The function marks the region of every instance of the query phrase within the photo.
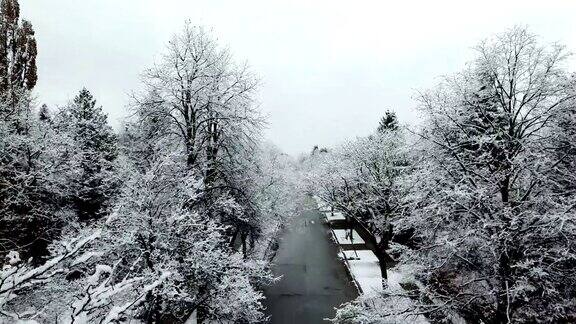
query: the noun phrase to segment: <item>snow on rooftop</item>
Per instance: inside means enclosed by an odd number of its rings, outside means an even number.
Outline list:
[[[365,242],[355,230],[352,230],[352,237],[350,237],[350,230],[346,229],[335,229],[333,230],[334,236],[335,236],[338,243],[342,245],[359,244],[364,244]]]

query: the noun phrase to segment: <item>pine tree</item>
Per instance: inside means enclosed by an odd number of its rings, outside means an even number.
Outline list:
[[[70,134],[75,144],[75,159],[79,170],[78,174],[72,176],[72,186],[74,187],[72,201],[80,220],[87,220],[99,217],[105,212],[110,198],[115,190],[114,171],[113,162],[117,155],[117,138],[107,121],[107,116],[103,113],[102,108],[96,105],[96,101],[87,89],[82,89],[69,106],[60,113],[57,128]]]
[[[376,130],[380,133],[383,133],[389,130],[397,130],[398,128],[398,122],[397,117],[395,112],[389,110],[385,112],[385,116],[382,117],[379,123],[378,129]]]
[[[38,115],[38,119],[42,122],[50,122],[52,118],[49,110],[46,104],[43,104],[40,108]]]

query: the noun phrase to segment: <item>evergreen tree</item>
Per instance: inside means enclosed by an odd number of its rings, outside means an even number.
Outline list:
[[[52,118],[51,117],[50,112],[46,104],[43,104],[40,108],[38,115],[38,117],[41,122],[50,122]]]
[[[382,117],[379,123],[377,130],[379,133],[383,133],[389,130],[397,130],[398,128],[398,122],[397,117],[395,112],[389,110],[385,112],[385,116]]]
[[[109,199],[115,190],[114,171],[113,162],[117,155],[117,138],[107,121],[107,116],[103,113],[102,108],[96,105],[96,101],[87,89],[82,89],[69,106],[59,113],[57,127],[61,131],[68,132],[74,142],[75,160],[79,171],[71,176],[73,191],[72,202],[81,221],[100,217],[108,206]]]

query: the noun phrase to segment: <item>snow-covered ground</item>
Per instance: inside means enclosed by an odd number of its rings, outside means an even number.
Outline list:
[[[384,314],[396,313],[401,315],[394,315],[389,317],[390,322],[424,324],[428,323],[427,319],[422,315],[414,316],[403,315],[404,310],[411,308],[413,302],[410,298],[400,296],[407,292],[402,288],[401,283],[406,282],[415,282],[410,274],[410,269],[405,266],[388,269],[387,274],[387,280],[382,280],[380,268],[377,258],[373,252],[368,250],[349,251],[351,250],[341,252],[341,257],[345,256],[348,262],[348,266],[351,274],[356,282],[362,290],[364,300],[369,300],[373,306]],[[386,298],[378,297],[383,293],[398,296]]]
[[[387,271],[387,278],[385,291],[391,295],[397,294],[399,295],[407,293],[402,287],[400,283],[411,283],[416,284],[415,280],[411,275],[412,272],[407,265],[403,265],[392,268]],[[397,296],[386,299],[385,301],[389,304],[388,307],[401,312],[405,309],[411,308],[414,301],[407,297]],[[422,315],[412,316],[399,315],[397,316],[398,321],[406,321],[412,323],[429,323],[427,319]]]
[[[348,250],[342,252],[348,261],[349,269],[356,282],[359,284],[364,294],[371,295],[377,294],[383,291],[383,285],[379,262],[375,254],[369,250]]]
[[[346,229],[334,229],[333,232],[338,244],[344,245],[357,244],[364,244],[365,242],[355,230],[352,230],[352,237],[350,237],[350,230]]]
[[[326,212],[325,214],[326,218],[329,222],[333,221],[337,221],[341,220],[343,221],[346,219],[344,215],[340,212]]]

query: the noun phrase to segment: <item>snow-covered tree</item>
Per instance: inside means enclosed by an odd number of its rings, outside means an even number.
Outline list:
[[[129,161],[124,163],[127,180],[118,201],[117,209],[107,221],[108,232],[105,237],[108,255],[113,255],[122,260],[120,271],[139,273],[167,271],[173,274],[154,294],[150,294],[143,305],[144,313],[148,318],[156,320],[171,318],[176,321],[183,321],[197,309],[205,318],[228,319],[254,319],[262,317],[261,295],[255,288],[266,283],[271,279],[265,267],[266,263],[255,260],[246,260],[229,248],[228,228],[211,219],[202,205],[197,203],[205,195],[203,177],[186,167],[186,155],[159,151],[155,159],[149,160],[150,166],[143,174],[137,166],[130,166]],[[238,289],[254,290],[240,299],[220,300],[224,283],[228,285],[239,284]],[[235,202],[222,197],[218,202],[221,209],[238,208]],[[221,302],[228,306],[222,307]]]
[[[257,81],[246,65],[239,66],[233,60],[228,50],[221,47],[213,36],[202,27],[191,26],[188,22],[182,32],[173,37],[160,61],[152,68],[146,70],[142,77],[145,88],[144,92],[136,97],[134,107],[136,118],[135,124],[144,125],[147,129],[141,136],[168,144],[174,152],[180,152],[186,156],[186,166],[200,175],[205,183],[205,193],[202,199],[196,202],[215,219],[224,224],[235,227],[232,232],[249,232],[253,235],[258,232],[255,209],[244,189],[246,184],[245,169],[253,167],[253,156],[257,154],[261,126],[263,122],[254,100]],[[145,151],[151,149],[142,141],[140,149]]]
[[[72,239],[55,244],[52,248],[54,255],[41,265],[35,266],[21,260],[18,253],[12,250],[7,256],[7,261],[0,273],[0,321],[23,321],[29,323],[51,322],[64,323],[115,323],[127,317],[137,316],[139,308],[144,302],[149,294],[153,293],[172,274],[164,271],[157,275],[152,273],[136,276],[131,273],[119,274],[118,267],[120,262],[110,265],[101,262],[108,260],[97,247],[101,236],[101,230],[96,230],[89,234],[84,234]]]
[[[309,168],[307,179],[312,185],[311,191],[335,209],[344,212],[347,221],[354,225],[363,227],[364,233],[368,235],[369,244],[375,247],[374,252],[379,260],[380,268],[383,277],[387,277],[386,266],[390,258],[386,251],[394,235],[393,224],[405,210],[403,199],[406,189],[403,185],[403,180],[410,169],[406,156],[406,146],[403,131],[394,127],[387,129],[381,128],[372,135],[350,141],[328,152],[312,155],[307,162]]]
[[[403,132],[398,129],[392,128],[387,130],[383,129],[370,136],[356,139],[348,142],[329,152],[319,154],[310,158],[310,169],[308,173],[308,178],[314,185],[312,191],[334,207],[364,222],[376,234],[387,238],[383,241],[390,240],[390,218],[402,213],[403,208],[401,200],[403,196],[402,178],[409,170],[408,163],[406,159],[406,145]]]
[[[438,88],[420,95],[421,108],[427,117],[427,124],[419,135],[423,138],[422,148],[418,153],[424,158],[413,178],[416,189],[409,199],[414,203],[409,221],[416,225],[418,234],[425,244],[413,255],[421,266],[421,279],[425,284],[424,294],[428,303],[422,304],[420,310],[433,317],[442,312],[456,311],[466,319],[494,323],[533,321],[571,321],[576,313],[573,302],[574,290],[569,278],[574,278],[575,250],[571,243],[576,237],[576,228],[571,213],[572,205],[555,195],[549,185],[550,176],[560,161],[549,149],[552,122],[573,95],[567,94],[569,85],[564,68],[566,53],[562,46],[541,47],[534,36],[519,27],[479,44],[477,59],[463,72],[448,78]]]
[[[395,112],[391,111],[386,111],[385,115],[382,117],[377,128],[378,132],[394,131],[398,129],[399,128],[398,121],[397,117]]]
[[[260,142],[260,130],[263,122],[253,98],[257,83],[247,67],[235,64],[227,51],[204,29],[187,25],[182,33],[174,37],[160,63],[143,74],[145,91],[134,100],[134,116],[128,120],[118,142],[103,112],[87,89],[83,89],[73,101],[52,116],[45,105],[36,111],[31,90],[35,82],[35,42],[30,24],[18,22],[18,2],[6,0],[2,2],[2,31],[15,36],[2,48],[17,51],[0,57],[0,70],[6,94],[0,100],[0,256],[7,257],[0,281],[0,321],[17,320],[66,323],[114,323],[133,318],[149,322],[184,322],[193,313],[204,319],[237,322],[259,322],[264,320],[261,287],[272,282],[267,260],[268,248],[286,219],[298,206],[299,193],[292,178],[294,166],[290,158]]]
[[[243,187],[246,198],[253,211],[253,226],[244,228],[244,233],[238,227],[232,241],[239,236],[244,254],[246,254],[246,238],[250,238],[251,247],[257,257],[267,257],[274,249],[274,245],[281,231],[289,221],[293,215],[297,215],[301,210],[306,192],[302,185],[301,173],[295,161],[272,144],[263,143],[254,156],[253,164],[244,175]],[[258,233],[250,232],[250,228],[258,228]],[[256,244],[255,239],[260,239]]]
[[[73,153],[73,162],[76,168],[72,173],[68,174],[68,179],[73,193],[70,198],[80,220],[86,220],[97,218],[106,213],[110,200],[114,195],[116,185],[113,163],[117,155],[117,141],[116,136],[107,122],[107,118],[100,107],[96,105],[96,101],[87,89],[82,89],[70,104],[59,112],[55,121],[55,126],[58,132],[67,134],[73,141],[73,145],[70,149]]]
[[[551,178],[549,183],[553,191],[557,194],[559,199],[565,199],[565,204],[570,205],[574,205],[576,197],[574,194],[576,189],[576,181],[574,171],[576,167],[576,75],[572,75],[566,95],[572,98],[563,104],[561,109],[554,119],[549,134],[552,151],[556,156],[557,163],[554,165]]]
[[[12,101],[11,97],[16,94],[21,90],[30,90],[35,86],[37,79],[36,57],[37,53],[36,42],[33,29],[31,23],[25,20],[20,21],[20,8],[17,0],[2,0],[0,3],[0,93],[4,100]]]
[[[181,33],[174,36],[170,42],[160,62],[144,72],[142,79],[146,87],[146,93],[138,99],[139,105],[138,109],[147,111],[145,118],[163,119],[168,121],[168,126],[159,135],[171,137],[180,144],[187,157],[188,167],[199,167],[206,177],[206,181],[212,180],[224,158],[232,159],[237,145],[248,145],[252,143],[263,121],[255,108],[253,96],[257,83],[247,66],[239,66],[234,63],[228,50],[220,46],[212,35],[202,27],[191,26],[188,22]]]
[[[70,149],[72,142],[68,136],[56,133],[50,125],[38,120],[33,108],[33,103],[27,95],[20,98],[21,111],[27,112],[21,116],[17,129],[11,121],[0,121],[0,242],[0,255],[12,250],[16,250],[26,257],[43,255],[47,252],[46,248],[52,239],[58,236],[61,224],[67,213],[65,201],[69,195],[69,186],[66,179],[63,175],[72,172]],[[5,103],[0,103],[1,108]]]
[[[36,82],[36,43],[30,22],[21,21],[18,0],[5,0],[0,2],[0,255],[5,255],[8,251],[15,250],[27,257],[31,255],[38,256],[46,254],[46,248],[50,241],[58,235],[61,215],[62,180],[56,175],[66,168],[66,154],[60,145],[66,143],[66,138],[61,138],[53,133],[51,127],[38,120],[32,90]]]

